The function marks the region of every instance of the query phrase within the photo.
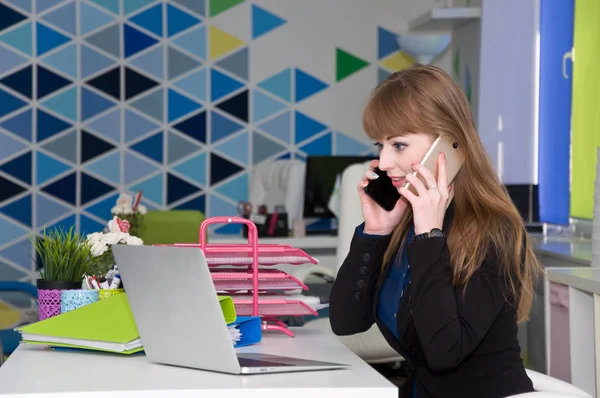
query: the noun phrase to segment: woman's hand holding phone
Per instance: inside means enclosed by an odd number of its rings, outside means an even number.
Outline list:
[[[368,234],[377,235],[386,235],[390,234],[399,222],[408,205],[407,200],[402,197],[397,202],[394,208],[388,212],[379,205],[365,192],[364,188],[368,185],[370,181],[379,177],[373,170],[378,167],[379,160],[373,160],[358,186],[358,192],[361,202],[362,210],[365,223],[364,232]]]
[[[451,185],[449,188],[447,173],[445,156],[443,152],[438,157],[438,181],[427,168],[420,164],[413,165],[413,169],[425,179],[427,186],[416,175],[412,174],[407,175],[406,180],[417,190],[418,196],[405,187],[399,188],[399,193],[410,202],[412,208],[415,232],[417,235],[429,232],[435,228],[442,228],[446,210],[452,198]]]

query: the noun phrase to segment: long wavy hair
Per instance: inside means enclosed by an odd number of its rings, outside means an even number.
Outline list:
[[[518,322],[528,319],[534,292],[533,284],[543,270],[534,253],[524,226],[523,220],[497,175],[476,131],[470,105],[465,95],[449,75],[438,67],[417,64],[391,75],[376,87],[364,109],[363,118],[363,128],[368,136],[376,141],[412,133],[425,133],[435,138],[441,135],[448,136],[462,147],[465,155],[465,163],[453,181],[453,197],[454,215],[447,237],[453,271],[452,283],[456,287],[466,286],[469,280],[478,269],[491,250],[495,250],[495,254],[504,269],[508,291],[507,301],[516,307]],[[410,206],[393,232],[390,244],[384,256],[385,265],[403,248],[412,218]]]

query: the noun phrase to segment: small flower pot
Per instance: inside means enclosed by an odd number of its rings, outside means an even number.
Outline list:
[[[61,314],[61,295],[63,290],[74,290],[81,289],[82,282],[49,281],[41,279],[37,280],[38,295],[39,321]]]
[[[78,289],[76,290],[62,290],[61,295],[61,313],[65,313],[96,302],[99,298],[99,290],[86,290]]]

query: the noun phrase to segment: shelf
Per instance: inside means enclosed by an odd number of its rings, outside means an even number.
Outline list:
[[[409,22],[409,31],[414,32],[419,31],[442,30],[452,30],[481,18],[481,8],[477,7],[454,7],[450,8],[434,8],[430,10]]]
[[[217,291],[233,292],[240,291],[249,291],[253,289],[253,274],[252,270],[242,271],[218,270],[212,269],[211,275]],[[296,278],[281,271],[275,270],[259,270],[258,274],[259,286],[259,290],[295,290],[297,289],[308,290],[307,286]]]

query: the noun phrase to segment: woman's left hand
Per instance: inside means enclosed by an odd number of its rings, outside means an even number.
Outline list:
[[[438,181],[436,181],[434,176],[427,168],[420,164],[416,164],[412,166],[415,171],[423,177],[428,187],[424,185],[420,178],[413,174],[407,174],[406,179],[416,190],[419,195],[416,195],[408,189],[403,186],[398,189],[399,193],[409,201],[412,207],[415,233],[417,235],[430,232],[434,228],[442,229],[445,213],[450,200],[450,193],[451,187],[448,186],[446,165],[444,152],[441,152],[438,158]]]

